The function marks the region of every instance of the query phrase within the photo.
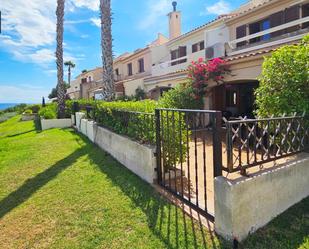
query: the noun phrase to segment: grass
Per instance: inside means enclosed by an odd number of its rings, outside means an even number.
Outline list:
[[[0,113],[0,123],[5,121],[17,115],[16,114],[15,112],[1,113],[1,110]]]
[[[19,116],[0,123],[0,248],[137,248],[231,248],[230,244],[221,239],[184,214],[181,210],[170,204],[156,193],[152,188],[82,136],[77,134],[72,129],[54,129],[42,132],[37,131],[33,122],[19,122]],[[308,233],[309,229],[308,214],[309,200],[308,198],[248,238],[239,248],[309,248],[309,240]]]

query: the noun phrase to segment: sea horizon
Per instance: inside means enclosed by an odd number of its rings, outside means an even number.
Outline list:
[[[0,103],[0,111],[3,110],[7,109],[8,108],[13,107],[21,103]]]

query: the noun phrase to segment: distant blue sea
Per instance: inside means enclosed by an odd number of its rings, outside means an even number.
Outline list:
[[[18,105],[18,103],[0,103],[0,110],[4,110],[4,109]]]

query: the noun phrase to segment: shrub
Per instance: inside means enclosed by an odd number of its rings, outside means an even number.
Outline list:
[[[24,114],[31,115],[33,113],[31,109],[28,109],[24,111]]]
[[[57,104],[55,103],[51,103],[40,109],[39,114],[39,116],[45,119],[56,119],[57,117]]]
[[[40,105],[36,104],[34,105],[30,105],[28,108],[32,110],[32,113],[39,113],[39,111],[41,107]]]
[[[135,95],[134,97],[138,100],[142,100],[146,98],[146,94],[144,90],[140,87],[138,87],[135,91]]]
[[[203,103],[202,98],[196,98],[193,88],[187,84],[185,85],[178,85],[173,89],[169,91],[164,93],[162,97],[159,100],[159,106],[162,107],[167,108],[188,109],[202,109],[203,107]]]
[[[257,108],[256,113],[261,117],[265,117],[273,115],[281,115],[284,113],[289,113],[298,112],[309,111],[309,74],[308,70],[309,66],[309,36],[308,34],[300,45],[288,45],[280,48],[264,61],[262,69],[262,73],[260,79],[260,87],[255,91]]]

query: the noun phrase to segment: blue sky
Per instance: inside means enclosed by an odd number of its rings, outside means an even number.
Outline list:
[[[2,14],[2,33],[0,37],[0,103],[14,103],[18,102],[36,103],[40,102],[42,96],[47,96],[50,91],[56,84],[56,68],[54,55],[55,45],[56,0],[0,0],[0,7]],[[131,51],[144,46],[154,40],[158,32],[168,35],[167,19],[166,14],[172,9],[171,4],[172,0],[112,0],[113,20],[113,49],[116,56],[127,51]],[[64,60],[71,59],[77,64],[72,76],[78,75],[83,69],[89,69],[101,65],[99,14],[98,10],[99,0],[66,0],[64,47]],[[182,10],[182,31],[186,32],[214,18],[219,14],[223,14],[248,1],[245,0],[178,0],[178,10]]]

